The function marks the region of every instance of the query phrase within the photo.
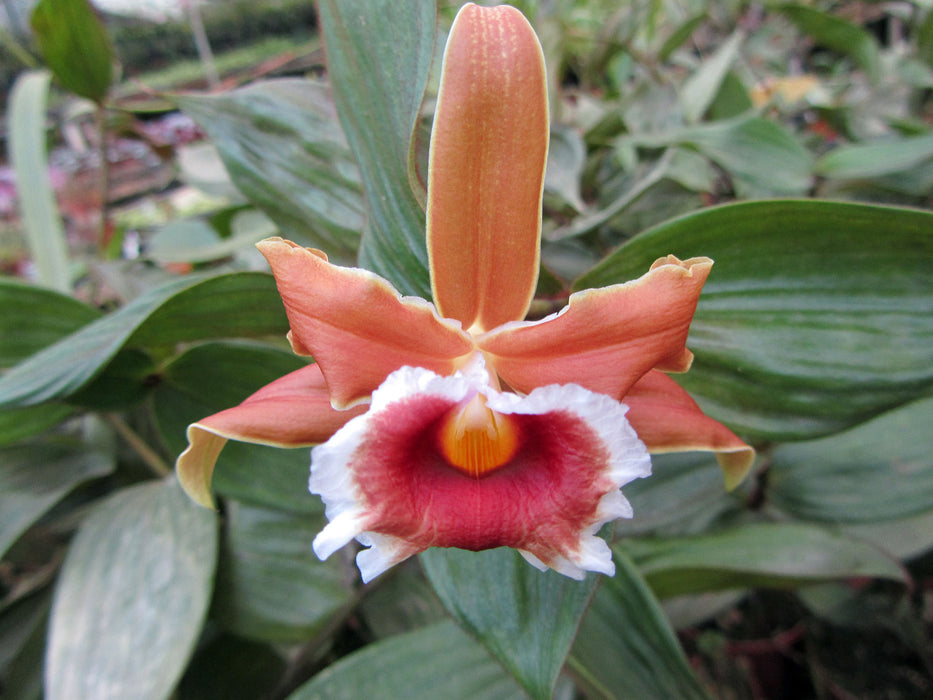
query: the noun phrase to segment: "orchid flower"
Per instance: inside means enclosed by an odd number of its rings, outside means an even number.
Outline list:
[[[364,582],[412,555],[433,546],[479,550],[504,546],[516,548],[534,565],[581,579],[586,571],[614,574],[610,548],[596,533],[607,522],[633,514],[619,487],[651,472],[649,452],[708,449],[717,453],[730,487],[744,478],[755,452],[722,424],[704,415],[695,402],[665,373],[687,371],[693,358],[685,343],[698,298],[713,262],[706,258],[661,258],[637,281],[574,293],[563,311],[538,321],[524,321],[535,290],[539,264],[542,192],[549,133],[545,69],[538,39],[521,13],[508,6],[485,8],[467,4],[459,12],[448,37],[430,147],[426,233],[434,303],[400,295],[389,282],[368,271],[331,265],[324,254],[275,237],[257,244],[272,268],[291,326],[289,337],[294,352],[313,356],[315,363],[275,381],[240,404],[188,426],[189,447],[176,462],[180,482],[195,501],[211,506],[210,479],[218,455],[227,439],[287,446],[312,445],[310,490],[323,498],[329,523],[312,543],[322,560],[355,538],[366,547],[356,557]]]

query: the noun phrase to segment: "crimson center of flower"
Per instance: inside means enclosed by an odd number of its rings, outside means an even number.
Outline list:
[[[453,409],[443,418],[438,435],[440,451],[451,465],[473,477],[479,478],[506,464],[515,454],[519,446],[519,428],[511,418],[487,408],[483,395],[477,394],[471,399]]]

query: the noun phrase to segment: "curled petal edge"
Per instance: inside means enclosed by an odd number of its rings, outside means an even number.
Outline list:
[[[477,346],[489,355],[499,375],[513,388],[526,393],[539,386],[570,382],[578,384],[589,390],[617,397],[624,396],[635,382],[653,368],[673,372],[686,372],[692,363],[693,354],[684,346],[701,290],[711,270],[713,261],[702,257],[681,261],[672,255],[656,261],[645,275],[631,282],[578,292],[571,296],[567,306],[556,314],[538,321],[508,323],[477,338]]]
[[[210,490],[213,472],[219,455],[228,440],[282,447],[304,447],[324,442],[345,423],[365,411],[365,406],[341,412],[332,408],[320,368],[316,365],[310,365],[289,374],[260,389],[237,406],[212,415],[188,426],[187,435],[189,446],[176,460],[176,473],[180,484],[192,500],[205,507],[216,508]]]
[[[663,372],[652,370],[639,380],[624,398],[624,402],[630,407],[629,420],[652,454],[688,451],[709,451],[714,453],[722,469],[727,490],[732,490],[742,482],[751,470],[755,460],[755,451],[725,426],[706,415],[688,393]]]
[[[404,297],[386,280],[366,270],[336,266],[328,262],[324,253],[278,238],[269,238],[256,245],[270,264],[291,326],[289,340],[295,353],[313,356],[324,375],[333,406],[341,410],[367,401],[370,395],[392,371],[406,365],[421,366],[442,374],[450,374],[469,358],[474,349],[472,338],[462,330],[458,321],[442,318],[431,303],[416,297]]]

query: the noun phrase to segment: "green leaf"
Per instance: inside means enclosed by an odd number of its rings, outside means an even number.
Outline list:
[[[551,128],[544,188],[546,193],[556,196],[579,212],[587,208],[580,192],[581,179],[586,162],[586,148],[582,136],[578,130],[568,127],[555,126]]]
[[[266,238],[277,234],[278,230],[273,222],[261,212],[252,209],[240,210],[230,217],[230,235],[224,238],[209,222],[198,219],[177,220],[169,223],[158,231],[151,240],[146,250],[146,256],[161,264],[190,262],[195,263],[212,261],[231,256]]]
[[[933,132],[927,135],[903,138],[885,139],[870,143],[845,146],[834,149],[818,160],[815,167],[816,173],[833,178],[871,178],[894,174],[913,169],[924,162],[933,158]]]
[[[70,548],[57,585],[50,626],[44,693],[49,700],[105,697],[168,698],[193,652],[210,601],[217,549],[217,513],[192,504],[173,479],[162,482],[150,482],[117,492],[96,508],[81,527]]]
[[[697,357],[691,371],[677,378],[710,413],[748,435],[771,440],[806,439],[845,429],[885,410],[929,393],[933,380],[933,212],[821,201],[769,201],[740,203],[709,209],[666,222],[636,237],[575,283],[576,288],[597,287],[629,280],[642,275],[656,258],[672,253],[681,258],[706,255],[717,261],[699,303],[688,344]]]
[[[644,175],[636,173],[637,179],[625,190],[600,210],[577,217],[571,222],[547,234],[547,238],[553,241],[571,237],[575,237],[592,231],[606,224],[640,199],[650,190],[659,184],[668,174],[668,170],[674,159],[676,152],[670,148]]]
[[[99,103],[106,96],[113,78],[114,53],[107,32],[88,0],[41,0],[36,4],[31,17],[31,27],[44,60],[57,79],[71,92]]]
[[[229,635],[221,634],[200,647],[179,685],[175,697],[179,700],[229,700],[233,698],[266,698],[281,697],[276,692],[288,670],[286,659],[268,645],[253,642]]]
[[[306,361],[285,350],[250,344],[209,342],[192,348],[176,358],[164,368],[160,382],[152,394],[152,406],[158,430],[170,454],[177,455],[187,447],[186,429],[188,425],[216,412],[235,406],[264,385],[306,365]],[[321,502],[310,494],[307,487],[310,461],[309,449],[283,449],[230,441],[220,454],[212,484],[220,494],[257,505],[300,513],[318,513]]]
[[[42,599],[41,613],[33,623],[32,629],[19,648],[9,668],[9,672],[3,675],[4,698],[8,700],[40,700],[42,696],[42,684],[48,615],[48,595],[36,596]]]
[[[900,560],[908,560],[927,553],[933,546],[933,509],[920,514],[901,519],[842,524],[840,529],[855,539],[872,543],[890,555]]]
[[[339,126],[329,87],[307,80],[282,79],[264,81],[220,95],[178,95],[173,98],[179,106],[203,127],[217,148],[231,178],[241,192],[275,222],[282,236],[304,244],[323,247],[334,260],[345,263],[354,260],[363,223],[363,202],[358,170]]]
[[[250,337],[285,334],[289,328],[283,305],[272,276],[264,273],[240,272],[206,278],[192,277],[181,281],[180,289],[173,293],[174,285],[168,285],[152,292],[150,299],[165,299],[152,306],[152,310],[128,339],[127,344],[132,347],[165,347],[178,343],[217,338]]]
[[[694,676],[676,638],[656,600],[632,563],[623,553],[616,551],[614,558],[617,567],[616,576],[603,582],[584,618],[568,662],[569,669],[587,692],[587,697],[626,700],[633,698],[677,698],[681,700],[709,700],[709,696],[702,688]]]
[[[352,592],[346,584],[347,576],[338,556],[321,563],[312,552],[311,541],[326,523],[321,505],[315,515],[297,515],[247,506],[234,501],[227,504],[225,536],[223,540],[212,617],[228,630],[240,636],[264,641],[297,642],[310,639],[351,602]]]
[[[30,405],[71,395],[83,387],[101,371],[122,348],[170,346],[179,342],[243,335],[256,336],[287,332],[288,323],[272,277],[262,273],[233,273],[205,279],[195,276],[176,279],[139,297],[119,310],[84,327],[43,350],[9,371],[0,381],[0,406]]]
[[[10,161],[16,175],[17,191],[24,229],[31,257],[36,266],[39,281],[44,285],[65,293],[71,288],[66,238],[49,177],[46,144],[46,106],[51,75],[46,71],[30,71],[20,74],[10,94],[7,126]]]
[[[581,618],[600,577],[592,573],[583,581],[575,581],[552,571],[542,572],[531,566],[514,550],[502,548],[480,552],[433,548],[421,554],[421,560],[430,581],[442,602],[464,629],[481,642],[505,667],[510,674],[535,698],[550,698],[553,687],[574,637]]]
[[[810,583],[861,577],[875,577],[904,582],[907,574],[894,559],[874,546],[815,525],[787,523],[745,523],[728,530],[688,537],[628,540],[614,544],[615,553],[624,552],[631,557],[656,595],[661,597],[745,587],[789,587]]]
[[[723,81],[737,57],[744,38],[743,32],[738,31],[733,34],[717,48],[714,54],[701,64],[699,68],[681,87],[678,93],[686,122],[692,124],[698,122],[707,111],[719,91]]]
[[[682,534],[702,532],[719,518],[743,508],[740,494],[735,491],[728,492],[723,489],[722,470],[711,453],[697,452],[652,455],[652,478],[637,480],[625,486],[624,493],[634,508],[634,517],[629,520],[617,520],[614,526],[615,535],[628,537],[645,534]]]
[[[929,430],[933,422],[933,400],[925,399],[889,412],[846,432],[819,440],[779,446],[773,451],[768,483],[768,502],[797,518],[834,523],[860,523],[907,518],[933,510],[933,456],[929,448]]]
[[[151,383],[157,380],[156,367],[152,357],[146,352],[136,349],[120,350],[113,358],[89,383],[68,397],[68,404],[96,411],[113,411],[124,410],[142,402],[151,390]]]
[[[933,13],[928,10],[923,20],[918,27],[915,39],[918,58],[922,59],[927,65],[933,68]]]
[[[754,105],[745,84],[735,71],[729,71],[724,77],[715,98],[709,108],[707,114],[710,121],[717,120],[724,120],[739,117],[754,109]]]
[[[22,533],[79,484],[111,473],[115,465],[114,456],[80,441],[61,438],[55,440],[25,443],[0,450],[0,557],[4,554]]]
[[[26,284],[13,278],[0,277],[0,368],[9,367],[101,316],[98,310],[71,297],[51,290]]]
[[[368,220],[360,251],[360,264],[387,278],[403,293],[430,298],[425,237],[425,218],[409,180],[412,166],[411,143],[434,50],[436,3],[417,0],[372,0],[363,4],[352,0],[322,0],[318,5],[320,27],[327,49],[328,67],[342,126],[360,167],[366,197]]]
[[[648,147],[662,147],[672,145],[688,146],[699,151],[730,174],[738,196],[743,198],[799,194],[806,192],[811,186],[812,157],[789,132],[774,122],[755,116],[742,116],[733,119],[694,126],[659,135],[639,134],[623,137],[622,142]]]
[[[357,610],[365,621],[366,628],[377,638],[383,638],[406,632],[448,619],[446,611],[438,600],[424,576],[421,568],[414,559],[393,568],[392,575],[380,580],[379,585],[370,587]]]
[[[402,697],[408,700],[519,700],[527,697],[485,650],[451,622],[444,622],[370,645],[330,666],[289,696],[289,700],[356,700],[360,698],[375,700],[394,700]]]
[[[850,57],[861,67],[872,82],[876,82],[880,79],[881,63],[880,52],[876,41],[871,35],[856,25],[838,17],[807,6],[788,3],[773,7],[788,18],[803,32],[809,35],[819,44]]]
[[[47,403],[34,406],[10,409],[0,409],[0,446],[5,446],[38,434],[66,419],[75,412],[76,408],[56,403]]]
[[[51,589],[45,586],[40,592],[13,599],[9,595],[0,606],[0,677],[6,681],[13,664],[18,662],[33,635],[39,633],[44,640],[51,600]],[[39,679],[41,686],[41,670],[40,668]]]
[[[684,188],[697,192],[710,192],[714,191],[719,176],[716,169],[708,159],[693,150],[685,149],[677,149],[674,154],[665,174],[667,178],[676,182]]]
[[[676,28],[664,42],[658,52],[658,58],[659,62],[666,62],[675,51],[682,46],[698,27],[706,21],[707,17],[707,13],[703,12],[689,18]]]

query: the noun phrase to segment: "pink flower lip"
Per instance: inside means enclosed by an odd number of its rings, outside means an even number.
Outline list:
[[[625,419],[626,408],[614,400],[573,385],[544,387],[525,397],[494,390],[481,366],[446,378],[419,368],[406,367],[392,374],[374,394],[370,411],[346,424],[330,441],[312,449],[311,491],[322,495],[330,523],[315,541],[315,551],[324,558],[354,538],[374,544],[357,558],[366,581],[414,553],[433,545],[477,550],[509,545],[523,551],[538,565],[546,565],[578,578],[587,570],[612,571],[608,546],[593,535],[606,521],[632,514],[618,487],[651,472],[647,451]],[[517,447],[507,460],[482,474],[473,474],[451,463],[438,443],[443,424],[477,391],[486,398],[486,407],[515,423]]]

